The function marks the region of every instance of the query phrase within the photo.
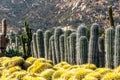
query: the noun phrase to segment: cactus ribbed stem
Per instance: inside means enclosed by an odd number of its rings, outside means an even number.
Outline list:
[[[114,67],[113,64],[114,66],[113,62],[114,63],[113,59],[114,53],[114,44],[115,30],[112,28],[108,28],[105,32],[105,53],[106,51],[105,59],[105,63],[106,61],[105,66],[109,68],[113,68]]]
[[[67,39],[67,50],[68,54],[67,52],[68,61],[65,61],[69,63],[70,63],[70,59],[71,61],[70,56],[70,41],[69,43],[70,39],[70,36],[68,36]]]
[[[79,54],[75,57],[77,57],[77,64],[84,64],[88,62],[88,40],[86,36],[81,36],[79,39],[79,45],[78,43],[79,50]]]
[[[99,64],[99,54],[98,43],[98,39],[99,35],[98,37],[99,33],[99,25],[96,23],[94,23],[91,28],[90,39],[89,44],[89,48],[88,59],[88,63],[90,63],[95,64],[98,68]]]
[[[76,46],[75,48],[76,44],[76,33],[71,33],[70,36],[70,42],[69,40],[70,44],[70,63],[72,64],[76,64]]]
[[[7,32],[7,27],[6,20],[4,17],[2,20],[2,33],[5,37]]]
[[[40,29],[38,29],[36,33],[36,38],[37,48],[38,52],[37,50],[38,54],[38,58],[42,57],[43,59],[45,55],[44,54],[44,40],[42,39],[44,39],[43,35],[43,31]]]
[[[119,24],[116,28],[115,35],[115,47],[114,60],[114,66],[115,68],[120,65],[120,26]]]
[[[51,36],[51,33],[48,29],[46,32],[45,30],[44,37],[44,44],[45,54],[45,58],[48,59],[49,55],[48,57],[49,51],[49,40]]]

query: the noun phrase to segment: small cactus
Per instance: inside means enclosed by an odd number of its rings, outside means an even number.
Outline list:
[[[43,59],[45,55],[44,54],[44,42],[43,38],[44,40],[43,31],[40,29],[38,29],[36,33],[36,38],[37,48],[38,52],[37,50],[38,54],[38,58],[42,57]]]
[[[105,32],[105,49],[106,55],[105,56],[105,60],[106,64],[105,62],[105,67],[111,68],[115,67],[113,66],[114,60],[113,62],[114,50],[114,44],[115,30],[112,28],[108,28]]]
[[[115,35],[115,47],[114,60],[114,66],[115,68],[120,65],[120,26],[119,24],[116,28]]]
[[[76,62],[76,47],[75,49],[76,43],[76,33],[71,33],[70,36],[70,41],[69,39],[70,45],[70,62],[71,64],[75,64]]]
[[[83,64],[87,63],[88,59],[88,40],[86,36],[81,36],[79,39],[79,44],[78,45],[79,49],[78,52],[79,50],[79,55],[75,56],[77,57],[77,64]]]
[[[90,63],[95,64],[98,68],[99,64],[99,58],[98,60],[99,56],[98,42],[99,29],[99,25],[96,23],[94,23],[91,28],[90,39],[89,44],[89,48],[88,59],[88,63]]]

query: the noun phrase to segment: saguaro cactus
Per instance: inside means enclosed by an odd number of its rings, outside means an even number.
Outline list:
[[[78,56],[79,54],[79,46],[78,48],[79,42],[79,38],[82,36],[86,36],[87,32],[85,31],[87,31],[86,26],[82,25],[78,26],[78,27],[76,35],[76,51]]]
[[[116,67],[120,65],[120,26],[119,24],[116,28],[115,33],[115,47],[114,60],[114,67]]]
[[[64,54],[63,52],[64,57],[63,61],[66,61],[67,63],[68,59],[68,55],[69,53],[67,49],[67,45],[68,41],[67,43],[67,37],[73,32],[70,30],[66,30],[64,33],[64,50],[65,48]]]
[[[59,39],[60,43],[60,52],[61,60],[59,61],[63,61],[65,57],[64,54],[64,50],[65,52],[64,47],[64,35],[65,34],[61,35]]]
[[[7,28],[6,19],[4,19],[6,18],[2,19],[2,34],[0,36],[0,56],[4,56],[5,54],[6,48],[9,41],[9,40],[6,36],[7,32]]]
[[[48,57],[49,51],[49,40],[51,36],[51,34],[50,30],[46,30],[48,31],[45,31],[44,36],[44,44],[45,54],[45,58],[48,59],[49,55]]]
[[[113,62],[114,63],[113,59],[114,53],[114,44],[115,30],[112,28],[108,28],[105,32],[105,53],[106,51],[105,59],[105,63],[106,61],[105,66],[109,68],[113,68],[114,67],[113,64],[114,66]]]
[[[33,47],[33,55],[35,58],[39,58],[38,57],[37,53],[38,54],[37,48],[36,37],[36,33],[33,33],[32,37],[33,41],[32,39]]]
[[[99,49],[99,67],[104,67],[105,65],[105,51],[104,38],[103,37],[99,37],[98,43]]]
[[[58,46],[60,46],[59,42],[59,38],[60,36],[63,32],[61,28],[56,28],[54,34],[54,38],[55,46],[55,50],[57,62],[58,64],[60,61],[60,47]]]
[[[99,29],[99,25],[96,23],[94,23],[91,28],[90,39],[89,43],[89,47],[88,60],[89,63],[92,63],[98,66],[99,66],[99,58],[98,60],[99,56],[98,41]]]
[[[43,35],[43,31],[40,29],[38,29],[36,33],[36,38],[37,48],[38,52],[37,50],[39,59],[40,57],[44,58],[45,54],[44,56],[44,40],[42,39],[44,39]]]
[[[76,64],[76,47],[75,49],[76,43],[76,33],[71,33],[70,36],[70,42],[69,40],[70,44],[70,63],[72,64]]]
[[[84,64],[88,62],[88,40],[86,36],[81,36],[79,39],[79,45],[78,43],[79,51],[79,55],[75,56],[77,57],[77,64]]]

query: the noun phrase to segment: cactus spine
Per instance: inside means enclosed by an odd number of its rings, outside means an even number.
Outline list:
[[[60,61],[60,49],[59,38],[60,36],[63,32],[61,28],[56,28],[54,34],[54,38],[55,46],[55,50],[57,62],[58,64]]]
[[[104,38],[103,37],[99,37],[98,43],[99,49],[99,67],[104,67],[105,65],[105,51]]]
[[[76,62],[76,48],[75,50],[76,42],[76,33],[71,33],[70,36],[70,42],[69,40],[70,44],[70,62],[71,64],[75,64]]]
[[[77,64],[83,64],[87,63],[88,57],[88,40],[86,36],[81,36],[79,39],[79,45],[78,43],[79,51],[79,55],[77,55]]]
[[[106,61],[105,66],[109,68],[113,68],[113,63],[114,49],[114,42],[115,30],[112,28],[108,28],[105,32],[105,53],[106,51],[105,59],[105,63]]]
[[[99,66],[99,58],[98,60],[99,56],[98,43],[98,39],[99,25],[96,23],[94,23],[91,28],[91,32],[90,36],[89,47],[88,60],[89,63],[92,63],[96,65],[97,66]]]
[[[38,29],[36,33],[36,38],[37,48],[38,52],[37,50],[38,54],[38,58],[42,57],[43,59],[45,55],[44,54],[44,40],[42,39],[44,39],[43,35],[43,31],[40,29]]]
[[[115,68],[120,65],[120,26],[119,24],[116,28],[115,35],[115,47],[114,60],[114,66]]]
[[[60,52],[61,60],[59,61],[64,61],[65,56],[64,55],[64,50],[65,52],[64,47],[64,35],[65,34],[61,35],[59,39],[60,43]]]
[[[67,37],[73,32],[70,30],[68,30],[64,32],[64,50],[65,48],[64,54],[63,52],[64,57],[63,61],[67,61],[66,62],[70,60],[68,60],[69,56],[68,58],[69,51],[67,49],[67,45],[68,41],[67,43]]]
[[[77,51],[76,55],[79,56],[80,52],[79,54],[79,46],[78,48],[79,42],[79,38],[82,36],[86,36],[87,31],[86,26],[82,25],[78,26],[78,27],[76,35],[76,53]],[[77,57],[77,59],[80,59],[78,57]],[[78,61],[80,60],[78,60],[76,60]]]
[[[44,37],[44,44],[45,54],[45,58],[48,59],[49,55],[48,57],[49,51],[49,41],[51,34],[51,33],[48,29],[46,32],[45,30]]]
[[[37,57],[38,59],[37,52],[38,54],[37,49],[36,37],[36,33],[33,33],[32,40],[33,38],[32,44],[33,42],[33,55],[36,59]]]

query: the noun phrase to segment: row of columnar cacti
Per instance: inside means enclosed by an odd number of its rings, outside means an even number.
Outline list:
[[[58,63],[62,61],[64,61],[68,62],[72,64],[79,64],[92,63],[99,67],[103,67],[105,66],[111,68],[116,67],[118,66],[120,62],[119,61],[119,50],[120,52],[119,45],[120,47],[119,41],[120,35],[119,37],[120,30],[119,26],[116,27],[116,31],[112,28],[108,28],[105,32],[105,38],[99,36],[99,24],[95,23],[91,26],[90,35],[90,39],[88,39],[86,29],[87,31],[87,27],[82,25],[81,25],[78,27],[77,32],[74,32],[70,30],[63,32],[61,28],[56,28],[53,35],[50,31],[45,31],[45,33],[41,30],[39,30],[35,33],[33,35],[33,49],[34,53],[33,56],[36,57],[46,57],[44,58],[53,60],[54,65],[55,64]]]

